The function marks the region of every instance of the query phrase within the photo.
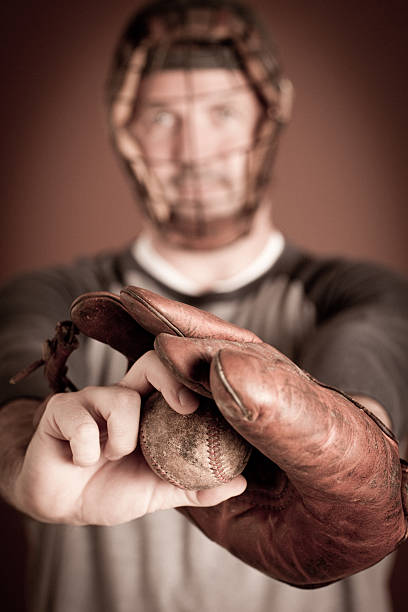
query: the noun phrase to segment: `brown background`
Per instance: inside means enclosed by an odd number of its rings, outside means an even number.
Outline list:
[[[408,249],[407,166],[408,58],[404,1],[375,2],[364,0],[338,2],[278,0],[263,8],[281,50],[284,66],[296,88],[296,101],[292,123],[283,138],[273,186],[275,221],[289,238],[306,247],[322,253],[344,253],[382,262],[407,275],[408,271]],[[63,1],[40,0],[33,4],[19,1],[1,8],[1,81],[4,90],[0,100],[2,121],[1,150],[1,279],[31,267],[70,260],[75,256],[121,245],[138,231],[139,224],[131,193],[115,162],[109,146],[104,119],[103,84],[117,33],[137,3],[130,0],[80,0]],[[6,610],[21,610],[21,589],[10,578],[23,567],[24,549],[16,521],[4,507],[3,512],[10,522],[3,536],[3,587]],[[402,585],[399,572],[392,581],[397,610],[403,610]],[[408,564],[407,550],[403,548],[400,563]]]

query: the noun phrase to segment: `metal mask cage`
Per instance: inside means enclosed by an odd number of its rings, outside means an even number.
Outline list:
[[[166,238],[182,246],[193,248],[211,248],[231,242],[248,231],[268,181],[275,152],[280,125],[278,109],[280,70],[275,56],[268,47],[258,25],[225,7],[204,6],[192,6],[187,3],[185,9],[170,10],[157,14],[148,12],[142,20],[138,41],[126,40],[122,44],[110,92],[110,123],[114,144],[136,187],[137,194],[146,215]],[[193,69],[219,67],[242,72],[247,82],[256,94],[263,110],[251,142],[240,153],[245,157],[245,181],[238,208],[224,217],[209,220],[198,189],[191,204],[195,212],[193,220],[182,220],[177,215],[177,202],[169,200],[165,185],[161,184],[154,165],[146,159],[142,147],[130,129],[136,106],[140,84],[143,77],[153,72],[180,68],[184,69],[186,84]],[[223,156],[239,152],[226,150],[220,157],[220,164]],[[189,95],[193,101],[197,95],[190,89]],[[213,158],[208,164],[218,161]]]

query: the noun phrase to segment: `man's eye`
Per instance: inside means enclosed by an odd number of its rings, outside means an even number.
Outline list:
[[[212,112],[215,119],[221,121],[227,121],[231,119],[234,119],[238,117],[238,113],[236,108],[226,105],[221,105],[213,108]]]
[[[170,128],[175,126],[177,119],[174,113],[170,111],[164,110],[160,110],[155,112],[152,118],[153,123],[159,126],[166,127]]]

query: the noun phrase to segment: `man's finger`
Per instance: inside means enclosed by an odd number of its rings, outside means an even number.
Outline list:
[[[137,444],[140,410],[140,397],[137,392],[119,386],[102,388],[98,387],[88,387],[77,393],[55,395],[48,404],[45,416],[46,423],[45,428],[47,433],[56,438],[69,441],[71,447],[74,463],[83,466],[93,465],[99,460],[101,444],[106,442],[104,449],[104,456],[111,460],[116,460],[133,452]]]
[[[196,493],[196,503],[190,505],[209,506],[216,505],[232,497],[238,496],[245,491],[247,484],[246,480],[241,474],[229,482],[218,487],[202,490]]]
[[[99,460],[100,454],[100,433],[98,425],[87,409],[81,404],[78,394],[58,394],[50,398],[39,427],[46,434],[56,439],[68,441],[71,447],[73,463],[80,466],[89,466],[94,464]]]
[[[240,495],[245,491],[247,484],[246,479],[241,475],[236,477],[229,482],[213,488],[198,490],[187,490],[179,488],[169,483],[162,481],[157,484],[156,492],[154,498],[154,505],[148,509],[148,512],[154,511],[158,509],[166,509],[187,506],[204,507],[215,506],[228,499]]]
[[[101,441],[106,441],[103,451],[104,456],[111,460],[117,460],[133,452],[137,443],[140,413],[140,394],[131,389],[117,385],[110,387],[87,387],[82,392],[87,408],[98,422],[100,427]]]
[[[143,396],[155,390],[160,391],[169,405],[176,411],[182,414],[189,414],[195,411],[198,406],[199,402],[197,395],[175,379],[171,373],[161,361],[155,351],[149,351],[136,362],[119,383],[119,385],[135,390]]]

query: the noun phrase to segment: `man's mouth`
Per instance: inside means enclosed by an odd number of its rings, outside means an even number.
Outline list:
[[[175,218],[197,220],[197,218],[206,219],[212,219],[222,217],[226,217],[242,208],[244,201],[244,194],[235,192],[226,194],[225,190],[221,192],[208,192],[204,194],[194,194],[189,196],[185,195],[174,198],[171,203],[169,202],[172,213]]]
[[[180,184],[176,187],[177,193],[181,200],[193,200],[201,198],[210,188],[210,187],[204,183],[200,182],[184,182]]]
[[[215,195],[223,193],[225,195],[227,189],[227,185],[225,180],[208,177],[206,177],[193,180],[187,179],[188,180],[175,181],[174,183],[178,196],[183,199],[198,199],[210,194]]]

